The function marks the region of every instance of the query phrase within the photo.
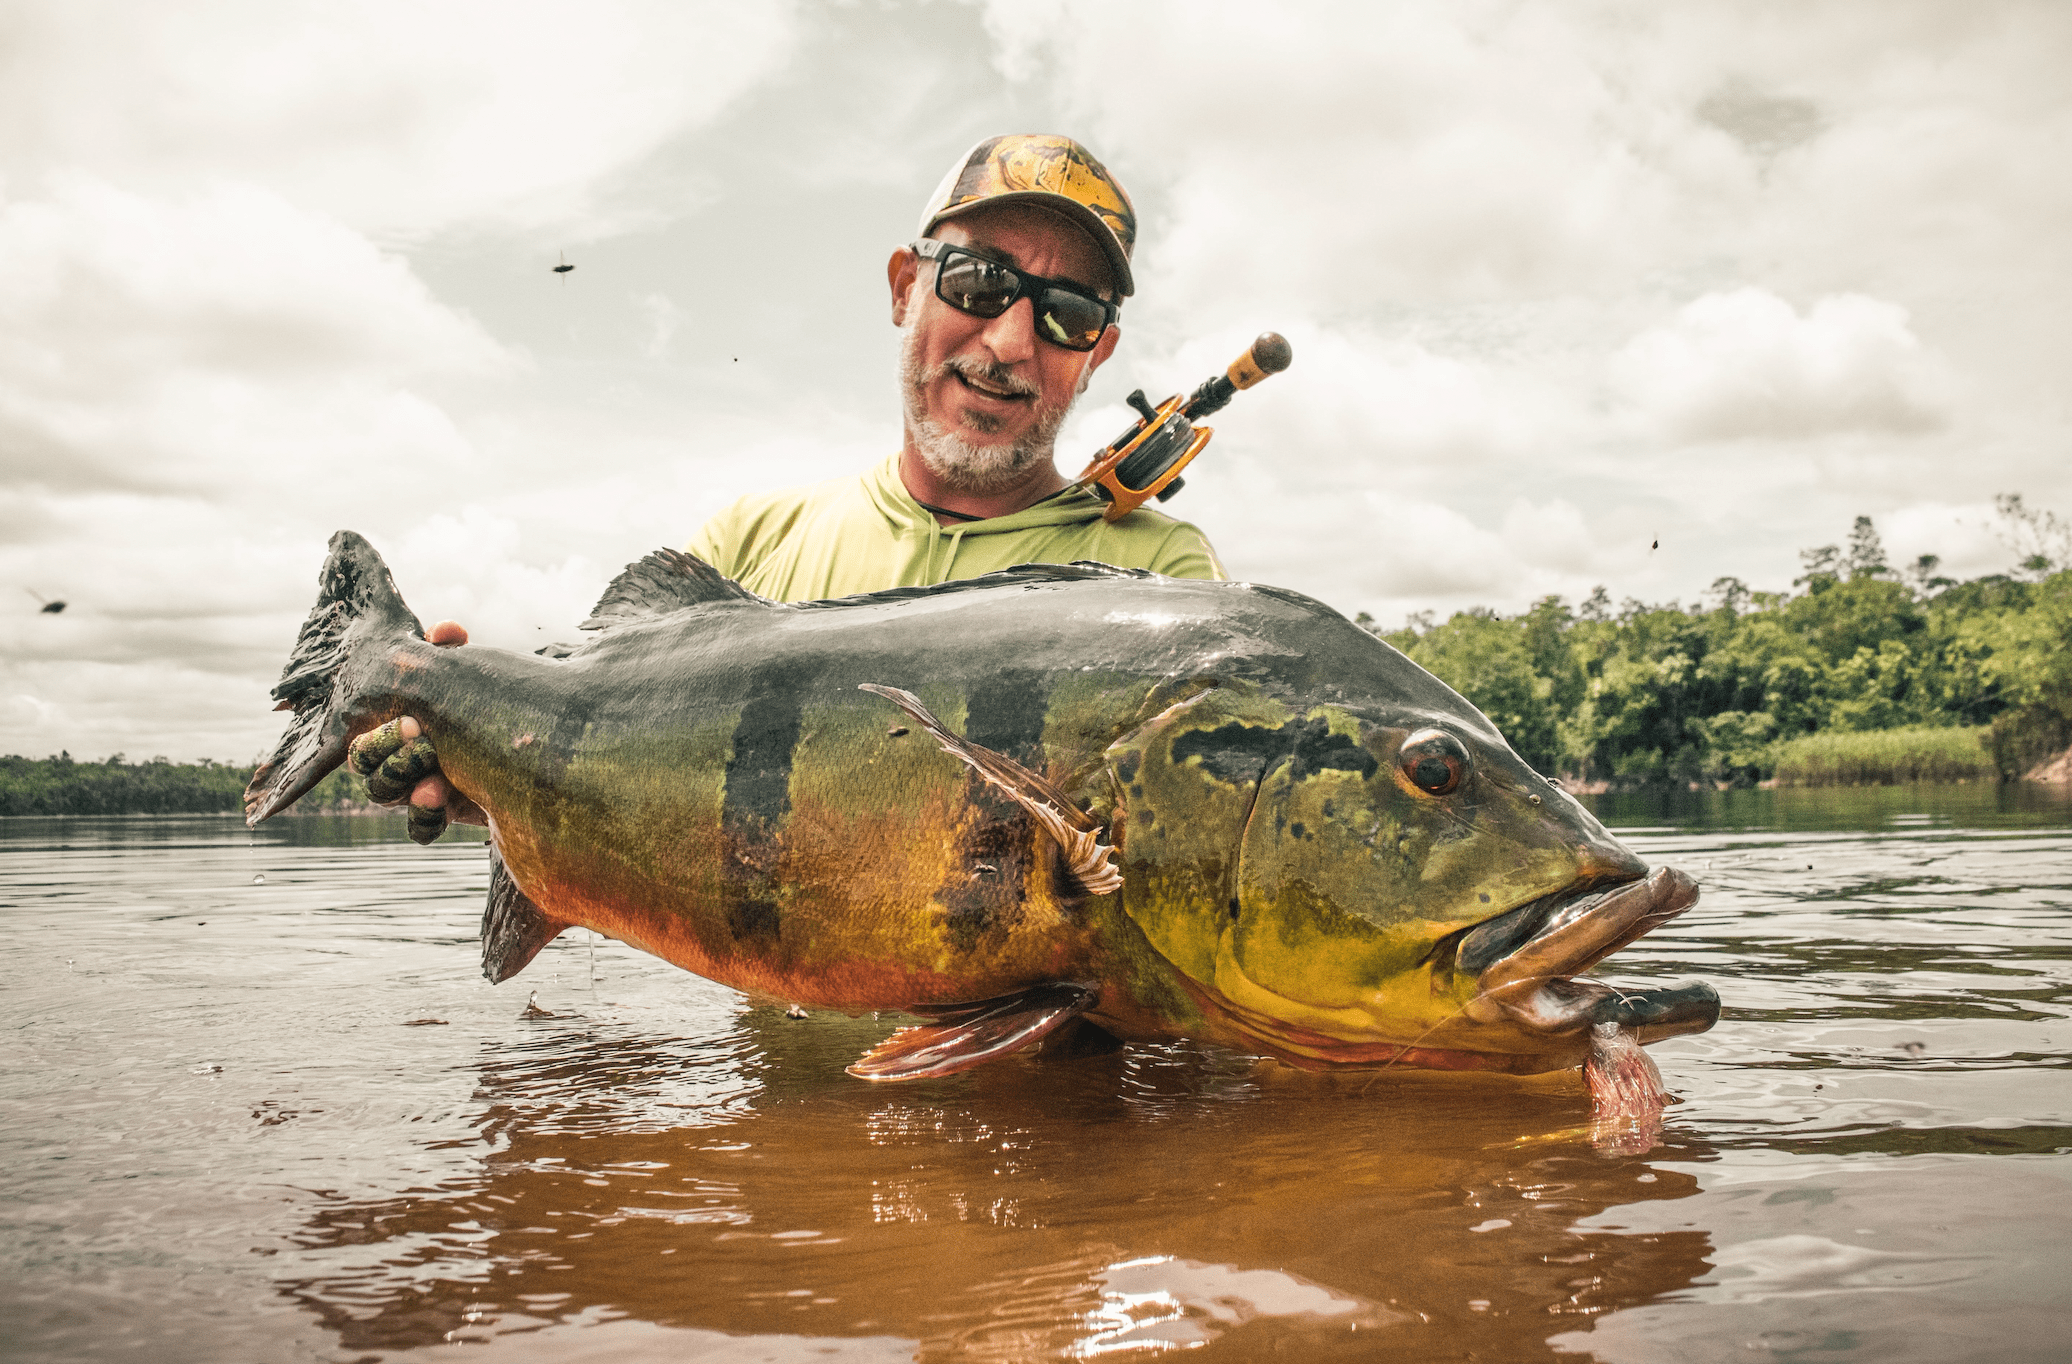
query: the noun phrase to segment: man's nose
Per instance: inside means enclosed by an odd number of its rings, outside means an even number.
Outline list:
[[[1031,359],[1035,353],[1036,340],[1033,301],[1025,298],[1017,300],[1006,312],[988,322],[979,337],[999,363],[1011,365]]]

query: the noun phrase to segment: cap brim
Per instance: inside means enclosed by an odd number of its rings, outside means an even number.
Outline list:
[[[922,230],[924,236],[941,223],[980,209],[1008,203],[1027,203],[1066,218],[1082,229],[1102,251],[1116,282],[1120,297],[1134,296],[1134,280],[1129,260],[1114,232],[1096,212],[1072,198],[1047,190],[1019,190],[996,194],[947,208],[934,215]]]

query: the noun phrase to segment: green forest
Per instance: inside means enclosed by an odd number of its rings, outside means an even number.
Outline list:
[[[1530,764],[1576,783],[1619,790],[1654,785],[1857,784],[2015,779],[2072,745],[2072,532],[2055,517],[2007,494],[1999,499],[2000,531],[2014,561],[2008,571],[1960,582],[1942,575],[1932,554],[1898,570],[1888,564],[1872,518],[1858,516],[1847,543],[1802,550],[1802,573],[1786,591],[1756,591],[1735,577],[1720,577],[1700,604],[1611,602],[1603,587],[1577,605],[1552,596],[1513,616],[1474,608],[1440,623],[1425,615],[1389,631],[1362,614],[1359,622],[1450,684],[1486,713]],[[49,758],[0,757],[0,815],[234,812],[252,768],[215,763],[127,762],[122,754],[89,763],[63,754]],[[340,770],[296,805],[299,810],[365,808],[358,784]]]
[[[1872,518],[1858,516],[1847,542],[1803,550],[1801,574],[1786,591],[1756,591],[1737,578],[1720,577],[1700,604],[1611,602],[1602,588],[1575,607],[1553,596],[1514,616],[1469,609],[1442,623],[1419,617],[1397,631],[1362,623],[1475,702],[1539,770],[1616,789],[1658,784],[1874,784],[1887,782],[2014,779],[2065,749],[2072,737],[2072,536],[2054,514],[2027,507],[2018,494],[1998,498],[2000,537],[2014,561],[2008,571],[1961,582],[1942,575],[1934,554],[1898,570],[1889,564]]]
[[[0,756],[0,815],[68,815],[228,813],[242,810],[241,794],[254,768],[212,762],[174,763],[163,756],[132,764],[121,753],[98,761],[79,761],[65,753],[45,759]],[[333,810],[363,805],[364,789],[342,768],[329,776],[296,805],[302,811]]]

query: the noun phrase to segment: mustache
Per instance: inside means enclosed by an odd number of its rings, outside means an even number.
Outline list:
[[[953,355],[940,362],[931,373],[924,376],[924,384],[948,373],[955,373],[967,380],[978,380],[993,388],[1011,393],[1017,397],[1040,398],[1040,388],[1035,382],[1014,372],[1006,367],[969,356]]]

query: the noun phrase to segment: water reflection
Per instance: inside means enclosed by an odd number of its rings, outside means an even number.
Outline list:
[[[1494,1359],[1547,1359],[1554,1320],[1657,1299],[1704,1274],[1711,1242],[1701,1231],[1575,1230],[1575,1221],[1620,1205],[1683,1199],[1698,1187],[1693,1175],[1593,1153],[1583,1134],[1588,1102],[1574,1089],[1406,1076],[1341,1094],[1197,1048],[1152,1049],[1065,1064],[1009,1063],[954,1080],[890,1090],[856,1085],[839,1070],[886,1025],[754,1011],[714,1050],[756,1081],[664,1128],[653,1125],[668,1048],[601,1045],[583,1029],[492,1049],[481,1065],[489,1153],[476,1176],[402,1197],[341,1200],[316,1211],[298,1238],[305,1270],[283,1283],[350,1350],[399,1350],[617,1316],[740,1337],[905,1339],[921,1359],[1023,1360],[1222,1344],[1237,1358],[1298,1346],[1307,1357],[1352,1357],[1435,1332]],[[1675,1160],[1708,1159],[1703,1144],[1671,1134]]]
[[[0,821],[0,986],[11,1046],[0,1082],[0,1337],[21,1360],[479,1359],[491,1339],[498,1364],[612,1358],[850,1361],[1123,1357],[1196,1346],[1204,1357],[1599,1359],[2055,1359],[2072,1328],[2060,1281],[2072,1242],[2072,814],[1965,787],[1894,806],[1886,793],[1835,793],[1829,814],[1771,810],[1796,829],[1741,822],[1747,806],[1635,809],[1623,835],[1645,858],[1690,869],[1705,891],[1696,910],[1612,959],[1611,980],[1712,979],[1729,1006],[1718,1029],[1653,1049],[1674,1092],[1665,1146],[1637,1159],[1591,1152],[1579,1088],[1403,1075],[1333,1090],[1198,1047],[1144,1048],[1063,1065],[1015,1062],[929,1086],[876,1088],[841,1073],[892,1021],[784,1018],[639,954],[571,933],[501,990],[479,980],[473,933],[487,876],[479,847],[413,848],[394,821],[29,820]]]
[[[1893,828],[2056,828],[2072,820],[2072,783],[2011,782],[1963,784],[1713,790],[1654,789],[1629,793],[1588,795],[1578,798],[1609,826],[1616,828],[1651,825],[1712,829],[1760,829],[1783,832],[1872,831]]]

